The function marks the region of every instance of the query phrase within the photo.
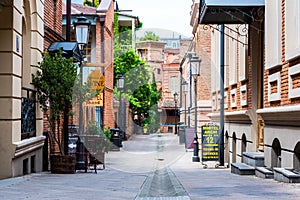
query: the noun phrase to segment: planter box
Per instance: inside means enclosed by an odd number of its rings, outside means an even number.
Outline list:
[[[51,173],[64,174],[71,174],[75,173],[76,158],[75,156],[67,155],[51,155],[50,157],[51,169]]]

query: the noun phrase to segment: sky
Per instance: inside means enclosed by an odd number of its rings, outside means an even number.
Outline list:
[[[148,29],[165,29],[176,32],[183,36],[188,37],[192,37],[192,28],[190,25],[190,16],[191,6],[193,2],[192,0],[117,0],[120,10],[133,10],[129,13],[126,13],[134,16],[138,16],[140,21],[143,22],[143,28]],[[84,0],[72,0],[72,3],[82,3]]]
[[[182,35],[188,37],[192,37],[192,27],[188,24],[190,24],[190,15],[192,0],[117,0],[120,10],[132,10],[132,15],[138,16],[140,21],[143,22],[143,28],[154,28],[165,29],[177,32]]]

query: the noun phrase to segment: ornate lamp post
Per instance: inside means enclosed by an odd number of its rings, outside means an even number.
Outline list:
[[[88,43],[89,36],[90,22],[88,22],[87,18],[83,16],[79,16],[78,18],[77,16],[77,22],[74,22],[75,31],[76,35],[76,40],[79,45],[79,47],[82,54],[84,49],[84,48]],[[82,103],[84,102],[80,102],[79,113],[79,134],[82,135],[83,133],[83,107]],[[83,54],[80,63],[80,70],[81,82],[80,82],[82,85],[83,73],[83,64],[82,66],[83,56],[84,56]]]
[[[120,91],[119,106],[118,123],[119,129],[120,127],[120,132],[123,131],[125,132],[125,126],[122,125],[124,125],[123,120],[124,115],[123,117],[122,101],[121,103],[122,99],[122,92],[124,88],[125,81],[125,77],[124,76],[120,74],[117,79],[117,89]]]
[[[175,134],[178,134],[177,126],[178,122],[178,113],[177,109],[178,95],[176,91],[173,95],[174,95],[175,110]]]
[[[194,77],[194,93],[195,111],[195,125],[194,140],[193,145],[194,143],[194,149],[192,161],[195,162],[200,162],[200,159],[198,154],[199,148],[198,138],[197,133],[197,78],[200,74],[200,65],[201,59],[200,61],[198,57],[192,57],[191,60],[190,58],[191,76]]]
[[[188,84],[185,80],[182,84],[182,88],[184,95],[184,110],[185,110],[184,114],[184,118],[185,120],[184,121],[186,126],[187,122],[187,112],[186,114],[187,110],[187,109],[186,105],[187,107],[186,102],[186,95],[188,92]]]

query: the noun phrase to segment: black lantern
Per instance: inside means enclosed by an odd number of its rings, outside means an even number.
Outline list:
[[[197,57],[192,57],[190,61],[191,72],[191,76],[199,76],[200,74],[200,64],[201,60]]]
[[[120,90],[124,89],[125,79],[123,75],[119,75],[117,79],[117,88]]]
[[[87,19],[87,18],[81,15],[82,16],[77,17],[77,22],[74,22],[74,24],[76,35],[76,41],[78,42],[80,49],[80,50],[84,50],[83,49],[86,44],[88,44],[89,36],[90,23]]]

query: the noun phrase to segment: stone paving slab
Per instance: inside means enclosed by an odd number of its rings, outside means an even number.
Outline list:
[[[97,175],[91,171],[88,173],[78,172],[75,174],[52,174],[47,172],[34,174],[5,180],[0,180],[0,199],[11,200],[101,200],[134,200],[140,192],[143,184],[153,171],[165,167],[169,168],[187,193],[187,196],[164,197],[145,197],[144,200],[155,200],[159,199],[164,200],[168,199],[173,200],[183,199],[202,200],[232,200],[279,199],[283,200],[290,199],[300,199],[300,184],[283,183],[275,181],[274,179],[264,179],[253,176],[241,176],[230,173],[230,169],[224,168],[213,168],[203,169],[203,165],[199,162],[198,163],[192,162],[193,152],[185,152],[184,146],[179,144],[177,136],[170,135],[158,138],[150,135],[135,138],[138,140],[128,141],[123,142],[124,148],[119,152],[109,152],[107,155],[106,170],[99,170]],[[157,148],[157,143],[164,146]],[[131,144],[136,144],[137,150],[136,149]],[[155,149],[160,149],[156,153]]]
[[[243,176],[232,174],[228,168],[213,168],[203,169],[202,163],[195,163],[191,162],[193,153],[188,151],[184,156],[170,167],[189,195],[192,200],[204,199],[221,200],[249,200],[258,199],[262,200],[271,199],[279,199],[283,200],[290,199],[300,199],[300,184],[293,184],[277,182],[273,179],[264,179],[254,176]]]

